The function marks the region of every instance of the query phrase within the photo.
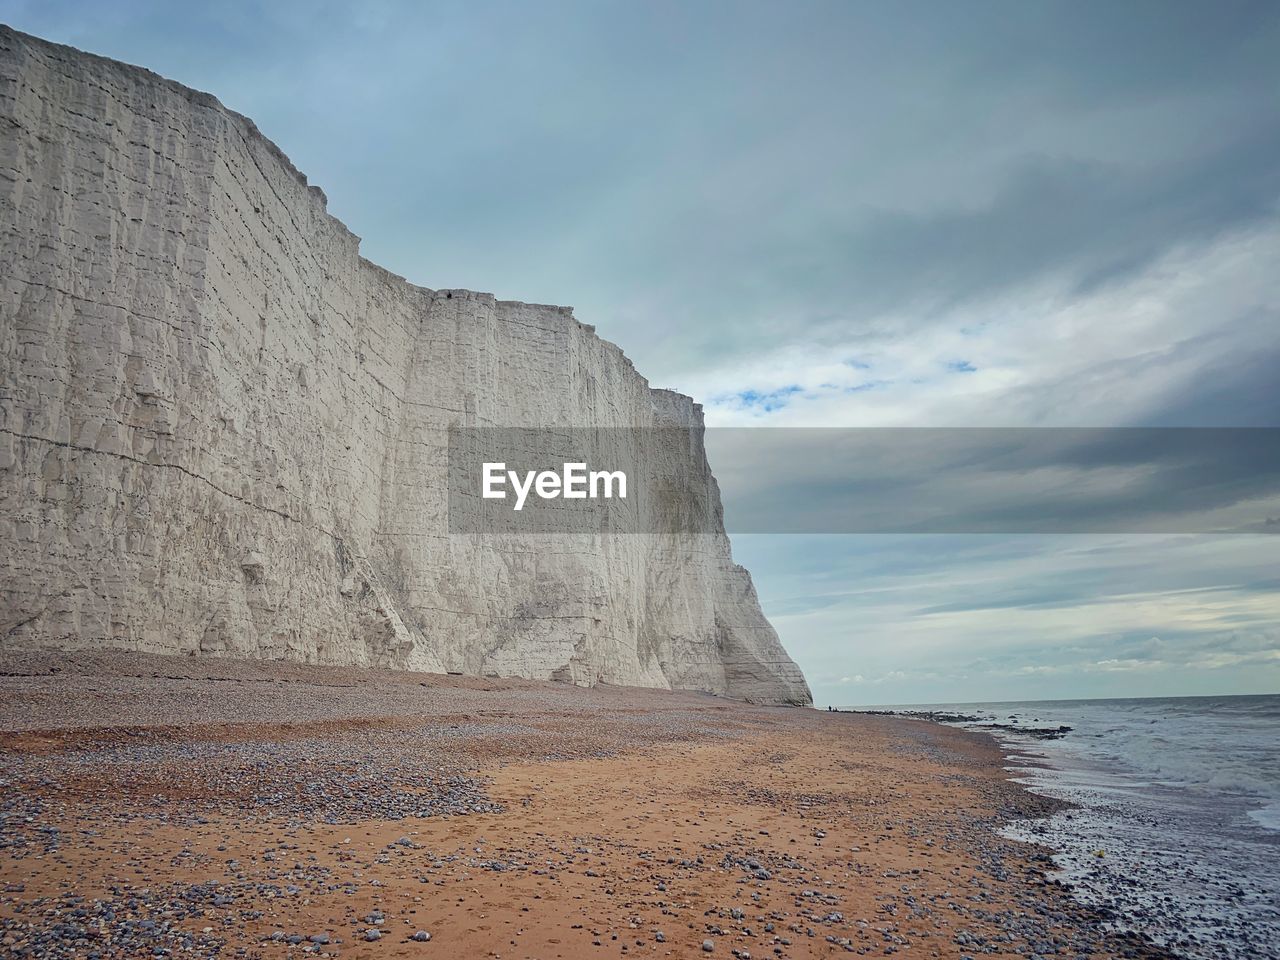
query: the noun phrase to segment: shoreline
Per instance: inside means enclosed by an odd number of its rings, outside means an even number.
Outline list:
[[[1046,876],[1047,852],[997,833],[1010,819],[1043,815],[1056,804],[1010,781],[1005,751],[993,737],[916,720],[748,705],[690,693],[281,664],[117,654],[72,654],[56,673],[33,656],[0,656],[0,776],[5,782],[0,839],[0,952],[14,956],[116,956],[162,946],[187,957],[592,957],[1029,956],[1164,957],[1131,935],[1118,934]]]

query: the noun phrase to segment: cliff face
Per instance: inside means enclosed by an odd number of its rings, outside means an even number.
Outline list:
[[[445,456],[450,425],[698,426],[702,411],[687,397],[650,388],[621,352],[562,308],[500,301],[484,293],[422,290],[360,258],[356,237],[327,213],[325,199],[249,121],[212,98],[129,66],[0,29],[0,645],[7,647],[120,647],[149,652],[265,658],[694,689],[762,702],[809,703],[809,689],[760,610],[748,573],[733,563],[725,536],[467,537],[448,535]]]

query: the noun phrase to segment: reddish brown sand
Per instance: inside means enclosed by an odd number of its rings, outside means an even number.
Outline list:
[[[329,937],[316,951],[346,957],[598,958],[603,957],[792,957],[899,954],[905,957],[1152,956],[1143,946],[1112,934],[1042,875],[1044,852],[999,838],[999,823],[1047,808],[1008,780],[992,739],[919,721],[793,709],[757,708],[696,695],[346,670],[121,656],[72,658],[54,675],[31,658],[0,661],[0,772],[7,800],[0,859],[2,956],[150,955],[119,925],[129,909],[201,938],[186,956],[310,957],[273,934]],[[393,819],[419,794],[452,811]],[[200,915],[165,914],[165,903],[200,890]],[[87,902],[126,903],[109,919],[71,915]],[[58,939],[48,932],[65,921],[84,929]],[[430,931],[430,943],[408,939],[417,930]]]

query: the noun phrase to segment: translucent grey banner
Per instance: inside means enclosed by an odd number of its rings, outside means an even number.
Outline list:
[[[711,428],[451,428],[448,447],[449,531],[458,534],[748,533],[1280,533],[1280,428]]]

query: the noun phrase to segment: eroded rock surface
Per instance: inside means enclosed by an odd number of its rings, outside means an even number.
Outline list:
[[[761,612],[747,571],[733,563],[725,535],[499,538],[449,536],[445,485],[447,430],[451,426],[701,426],[701,409],[686,396],[651,388],[620,351],[560,307],[500,301],[485,293],[423,290],[359,257],[359,239],[326,212],[326,199],[253,124],[210,97],[136,68],[0,28],[0,645],[7,649],[120,647],[146,652],[290,660],[702,690],[754,701],[808,703],[809,689]],[[717,497],[689,508],[719,513]]]

